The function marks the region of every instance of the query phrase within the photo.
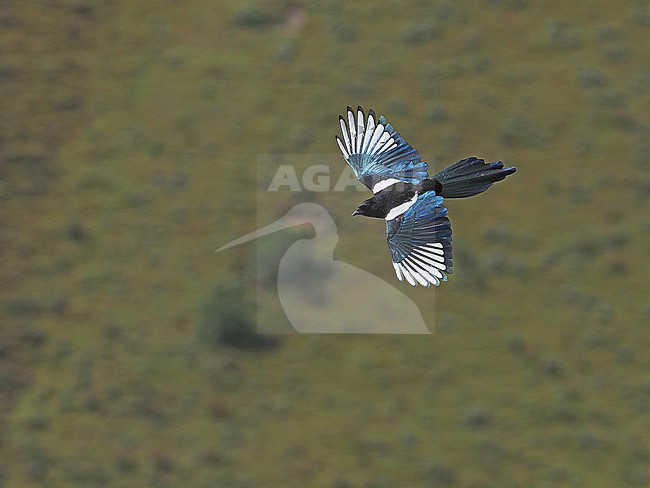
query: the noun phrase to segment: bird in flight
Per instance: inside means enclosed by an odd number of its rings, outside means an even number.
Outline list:
[[[515,167],[505,168],[501,161],[487,163],[482,159],[471,157],[458,161],[431,177],[427,174],[428,164],[421,160],[418,151],[405,141],[382,116],[378,118],[372,108],[366,117],[361,106],[356,112],[348,105],[346,117],[339,116],[342,138],[336,136],[337,143],[345,159],[352,169],[357,179],[373,192],[373,196],[361,203],[352,215],[385,219],[387,239],[394,269],[399,280],[406,280],[411,286],[438,286],[452,271],[451,225],[447,215],[448,211],[443,205],[443,198],[463,198],[479,194],[516,171]]]

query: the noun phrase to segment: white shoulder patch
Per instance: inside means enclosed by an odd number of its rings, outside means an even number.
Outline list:
[[[381,191],[397,183],[401,182],[401,180],[393,178],[389,178],[384,180],[383,180],[374,185],[372,189],[373,194],[376,194]]]
[[[410,207],[414,205],[417,200],[419,195],[416,193],[412,199],[393,208],[389,211],[384,220],[392,220],[406,212]]]

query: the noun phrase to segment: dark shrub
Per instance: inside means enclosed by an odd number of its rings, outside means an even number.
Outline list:
[[[257,333],[254,321],[254,305],[243,285],[223,281],[217,284],[206,299],[201,309],[201,315],[197,333],[199,339],[212,344],[222,344],[240,348],[255,348],[273,345],[275,341]]]

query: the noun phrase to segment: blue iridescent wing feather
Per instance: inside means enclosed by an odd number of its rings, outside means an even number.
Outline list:
[[[418,151],[405,141],[399,133],[387,122],[383,116],[377,119],[374,111],[370,110],[367,119],[361,107],[357,108],[356,117],[352,108],[348,106],[347,117],[339,116],[340,124],[343,138],[335,137],[344,157],[353,170],[357,178],[371,190],[378,182],[391,178],[407,182],[415,185],[428,178],[428,164],[420,159]]]
[[[447,281],[447,275],[452,273],[452,249],[451,242],[452,234],[450,221],[446,216],[448,211],[442,204],[444,198],[432,192],[427,192],[420,196],[416,202],[402,215],[395,219],[386,221],[387,240],[396,274],[401,282],[404,278],[413,286],[419,283],[424,286],[439,285],[441,281]]]

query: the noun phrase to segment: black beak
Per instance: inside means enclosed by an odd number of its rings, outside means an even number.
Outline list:
[[[361,210],[358,207],[352,214],[352,216],[354,216],[363,215]]]

